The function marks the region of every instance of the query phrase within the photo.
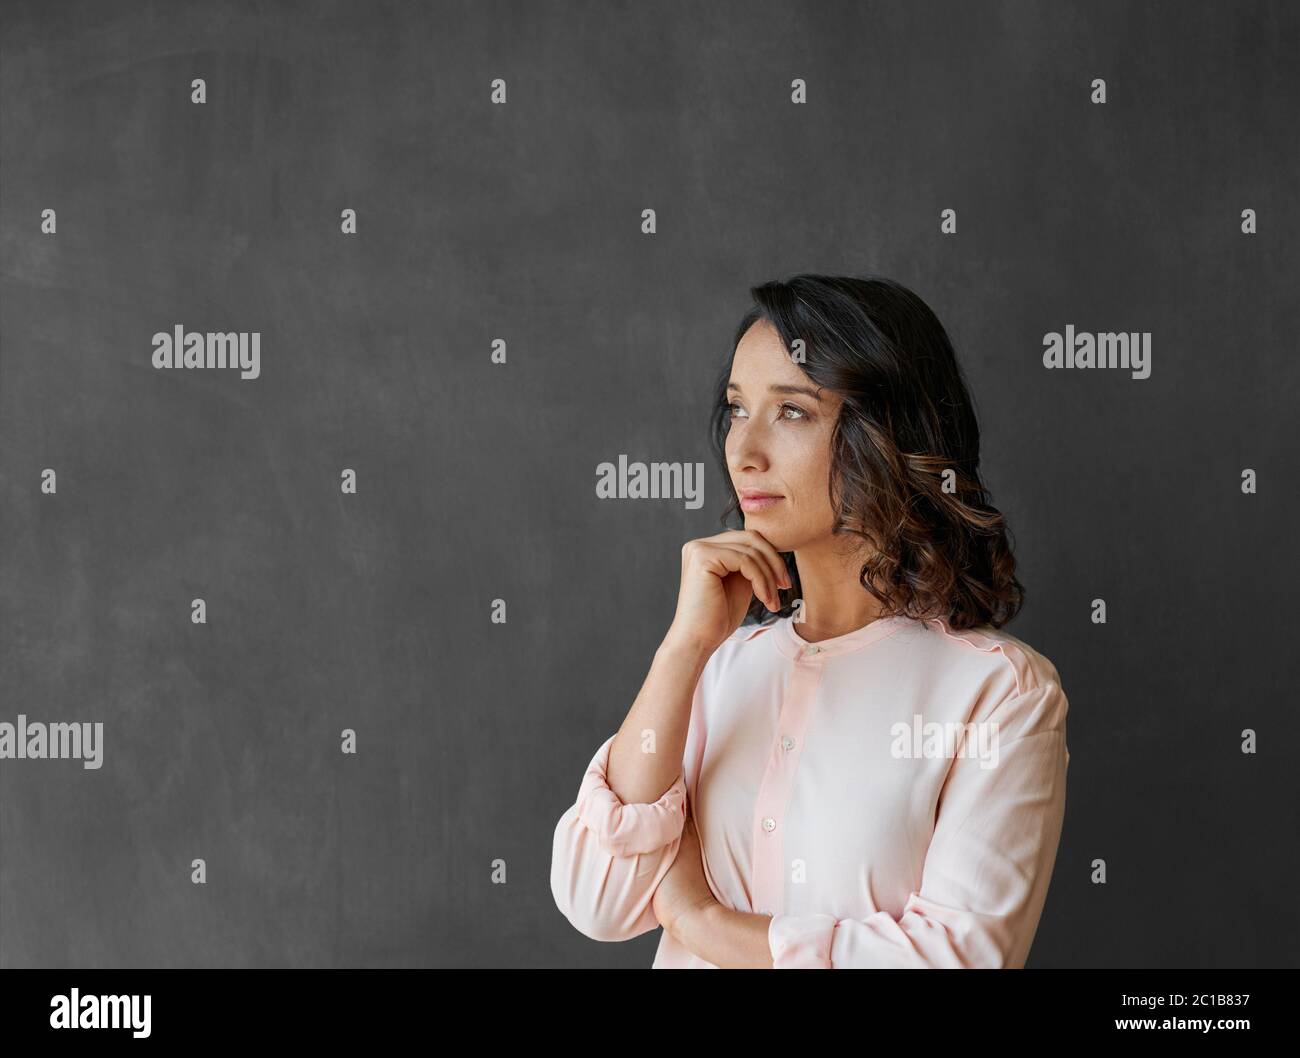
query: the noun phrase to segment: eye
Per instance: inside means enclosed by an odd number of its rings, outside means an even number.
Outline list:
[[[783,403],[780,407],[781,418],[785,421],[797,421],[807,418],[807,413],[797,406],[790,403]],[[738,403],[732,402],[727,405],[730,420],[738,418],[737,411],[744,414],[744,410]],[[787,413],[795,413],[790,415]]]

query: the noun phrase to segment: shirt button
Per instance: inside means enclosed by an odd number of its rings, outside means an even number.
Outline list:
[[[816,644],[809,644],[804,649],[805,656],[812,656],[819,653],[820,649]]]
[[[763,819],[762,824],[765,830],[770,832],[775,829],[776,821],[771,817],[767,817]]]
[[[793,737],[785,736],[782,741],[783,746],[787,751],[793,748],[795,743]]]

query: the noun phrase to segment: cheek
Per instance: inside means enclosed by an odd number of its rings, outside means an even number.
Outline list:
[[[826,440],[819,435],[810,434],[799,439],[798,443],[790,446],[786,454],[786,463],[799,474],[800,481],[810,481],[825,475],[830,465],[829,451]]]
[[[788,466],[798,508],[803,517],[818,518],[830,509],[829,478],[831,463],[828,437],[810,435],[805,443],[801,443],[790,451]]]

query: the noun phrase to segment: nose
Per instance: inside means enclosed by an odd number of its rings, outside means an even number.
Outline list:
[[[761,426],[749,421],[740,431],[733,427],[727,438],[728,460],[733,477],[749,471],[760,473],[766,472],[769,466],[769,459],[766,453],[768,440]]]

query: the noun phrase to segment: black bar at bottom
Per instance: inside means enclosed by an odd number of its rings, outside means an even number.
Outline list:
[[[904,1035],[926,1042],[1020,1038],[1023,1043],[1161,1036],[1229,1043],[1225,1036],[1279,1038],[1294,1026],[1293,971],[1248,970],[935,972],[864,971],[815,975],[724,970],[706,974],[643,970],[624,971],[447,969],[293,970],[286,969],[142,970],[0,970],[0,1038],[9,1054],[11,1044],[130,1042],[131,1046],[287,1042],[340,1046],[441,1039],[447,1030],[481,1026],[493,1034],[513,1028],[554,1043],[579,1024],[585,1040],[622,1040],[621,1031],[642,1040],[650,1027],[679,1018],[725,1031],[774,1029],[823,1035],[831,1017],[836,1031],[851,1031],[867,1046]],[[1039,1028],[1048,1036],[1022,1036]]]

